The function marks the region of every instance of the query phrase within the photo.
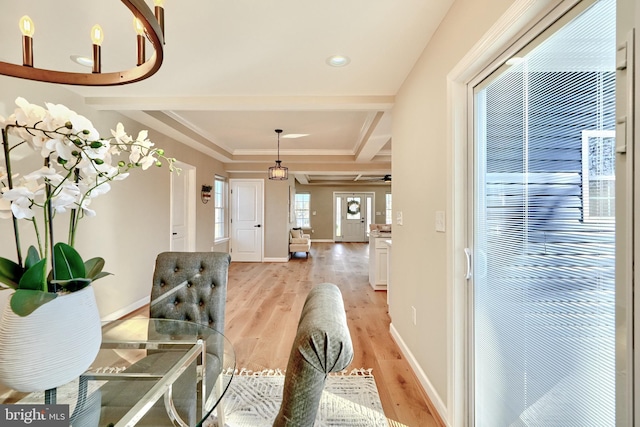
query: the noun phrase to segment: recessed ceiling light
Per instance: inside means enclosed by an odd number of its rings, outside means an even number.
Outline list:
[[[350,62],[350,58],[345,56],[339,55],[334,55],[326,59],[327,64],[334,67],[342,67],[348,65]]]
[[[282,138],[294,139],[304,137],[310,135],[308,134],[285,134],[287,135],[283,135]]]
[[[72,61],[83,66],[92,68],[93,66],[93,60],[90,58],[85,56],[79,55],[71,55],[70,58]]]

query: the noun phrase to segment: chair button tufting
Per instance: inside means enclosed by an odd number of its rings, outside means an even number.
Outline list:
[[[199,303],[199,305],[200,307],[204,306],[204,301],[200,300]]]
[[[188,288],[192,287],[192,282],[190,281],[187,282],[187,286]]]
[[[176,300],[174,300],[174,306],[176,306],[180,303],[179,302],[176,298]]]
[[[178,267],[174,267],[174,272],[178,272],[179,270],[179,268]]]

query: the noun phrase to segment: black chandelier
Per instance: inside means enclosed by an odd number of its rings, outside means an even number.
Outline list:
[[[280,134],[283,132],[280,128],[275,130],[278,136],[278,144],[277,159],[275,162],[275,166],[270,167],[268,171],[268,178],[271,180],[288,180],[288,168],[281,165],[281,161],[279,157],[279,146]]]

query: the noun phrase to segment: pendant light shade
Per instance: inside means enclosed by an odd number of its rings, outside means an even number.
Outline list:
[[[278,144],[277,159],[275,162],[275,166],[270,167],[268,171],[268,178],[271,180],[288,180],[288,168],[281,165],[281,161],[279,158],[279,146],[280,134],[283,132],[280,128],[275,130],[278,136]]]

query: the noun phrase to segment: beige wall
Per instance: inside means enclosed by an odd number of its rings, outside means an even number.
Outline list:
[[[150,169],[146,171],[134,170],[126,180],[113,183],[111,192],[93,200],[92,207],[98,212],[96,217],[83,219],[79,228],[76,247],[84,258],[100,256],[106,260],[105,270],[114,274],[94,283],[100,313],[103,318],[120,316],[144,303],[148,300],[155,257],[159,252],[168,250],[170,238],[169,220],[170,174],[167,167]],[[137,134],[142,126],[116,113],[97,111],[83,104],[83,100],[61,86],[0,76],[0,115],[7,116],[15,110],[14,99],[20,95],[30,102],[41,105],[45,102],[61,103],[89,118],[103,137],[110,136],[110,131],[119,122],[123,123],[128,134]],[[197,250],[209,251],[213,245],[213,203],[204,205],[200,202],[199,189],[203,183],[212,183],[214,173],[225,174],[221,163],[152,130],[148,136],[156,145],[165,149],[167,155],[195,166],[197,170],[196,184],[198,193],[196,199]],[[10,220],[0,220],[0,255],[15,260],[15,247],[13,243],[13,233]],[[9,292],[0,292],[0,300],[5,300]]]
[[[514,1],[508,0],[457,0],[436,32],[397,94],[393,114],[393,149],[392,158],[394,219],[398,211],[402,211],[404,226],[393,225],[392,273],[392,304],[390,311],[393,325],[418,370],[418,374],[429,386],[432,398],[444,410],[443,417],[448,418],[449,403],[448,398],[453,355],[449,353],[449,340],[453,340],[449,323],[448,278],[447,266],[452,264],[452,257],[461,255],[452,253],[448,240],[450,229],[445,233],[435,233],[435,211],[445,211],[450,225],[450,207],[455,196],[448,181],[455,168],[465,168],[467,164],[452,164],[448,153],[449,145],[453,143],[448,120],[447,75]],[[416,325],[412,323],[411,306],[415,306],[417,315]]]
[[[371,192],[375,193],[375,208],[374,212],[379,212],[383,215],[375,216],[375,223],[385,223],[385,194],[391,191],[391,186],[321,186],[296,184],[295,189],[296,193],[310,193],[310,209],[312,213],[315,211],[317,215],[312,215],[310,219],[312,232],[311,235],[312,239],[321,240],[333,240],[334,225],[333,212],[333,192]]]

